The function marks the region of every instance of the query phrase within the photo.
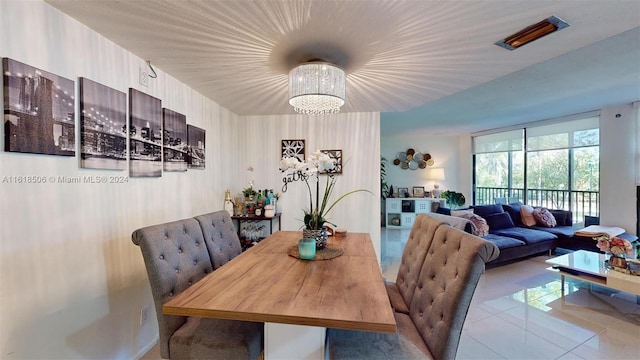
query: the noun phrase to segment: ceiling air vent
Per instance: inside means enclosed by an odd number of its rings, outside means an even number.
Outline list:
[[[520,47],[545,36],[569,26],[569,24],[562,20],[554,16],[552,16],[533,25],[529,26],[510,36],[494,44],[509,50],[514,50]]]

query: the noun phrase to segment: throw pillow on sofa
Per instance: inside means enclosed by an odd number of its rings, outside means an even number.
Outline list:
[[[502,204],[502,206],[503,210],[509,214],[515,226],[519,226],[523,225],[521,220],[521,216],[520,211],[522,204],[520,203],[513,203],[511,204]]]
[[[500,213],[488,215],[485,219],[491,230],[495,230],[511,228],[515,227],[510,215],[505,212]]]
[[[489,226],[486,220],[478,215],[477,215],[472,212],[463,212],[458,216],[470,220],[473,225],[472,228],[472,234],[477,236],[482,237],[486,236],[489,232]]]
[[[504,211],[501,205],[502,204],[492,204],[490,205],[485,205],[475,206],[473,209],[475,214],[476,214],[486,219],[489,215],[500,213],[503,213]]]
[[[520,211],[521,221],[525,226],[530,227],[536,225],[537,222],[535,217],[534,216],[534,209],[532,206],[528,205],[523,205],[520,207]]]
[[[554,227],[558,224],[557,223],[555,218],[548,209],[544,208],[537,208],[533,210],[533,215],[539,225],[546,227]]]

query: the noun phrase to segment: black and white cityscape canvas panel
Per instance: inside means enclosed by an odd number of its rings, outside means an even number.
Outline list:
[[[75,156],[74,81],[56,75],[8,58],[3,58],[4,113],[5,135],[5,151],[68,156]]]
[[[126,170],[127,150],[126,93],[111,88],[86,78],[80,78],[80,126],[81,168],[120,170]]]
[[[188,153],[187,134],[186,116],[169,109],[163,108],[163,159],[164,171],[187,171],[187,157]]]
[[[205,130],[192,125],[187,124],[188,138],[188,168],[193,169],[205,169]]]
[[[130,139],[129,150],[129,175],[132,177],[160,177],[162,174],[162,111],[161,100],[141,92],[130,87],[129,94],[129,135]]]

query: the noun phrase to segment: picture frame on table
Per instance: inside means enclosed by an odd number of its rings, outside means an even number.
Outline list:
[[[413,197],[420,198],[424,197],[425,195],[424,186],[414,186],[412,189],[412,191]]]
[[[400,198],[408,198],[409,196],[409,192],[408,188],[403,187],[399,187],[397,190],[399,199]]]

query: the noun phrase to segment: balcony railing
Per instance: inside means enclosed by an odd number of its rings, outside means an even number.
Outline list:
[[[556,209],[569,210],[573,212],[573,223],[582,223],[585,215],[599,217],[599,192],[595,191],[579,191],[559,190],[537,189],[527,189],[525,198],[525,190],[521,188],[515,188],[477,187],[475,193],[475,205],[495,204],[495,198],[517,198],[520,202],[528,204],[535,207],[544,207],[550,209]]]

